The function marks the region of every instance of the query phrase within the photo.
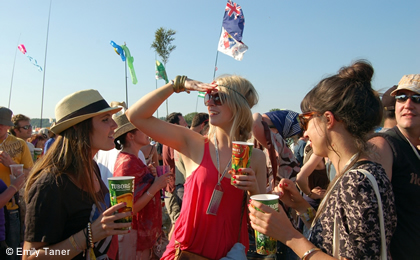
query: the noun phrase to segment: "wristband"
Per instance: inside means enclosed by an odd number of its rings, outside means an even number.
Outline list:
[[[304,220],[307,222],[310,222],[315,216],[315,209],[312,207],[308,207],[310,208],[307,208],[306,212],[305,212],[301,214],[298,213],[300,212],[297,212],[297,216],[298,215]]]
[[[155,196],[153,195],[149,192],[149,191],[148,189],[146,193],[147,195],[148,196],[152,198]]]
[[[316,251],[320,251],[321,249],[315,247],[311,249],[304,253],[304,254],[301,259],[302,260],[306,260],[307,257],[312,253]]]
[[[187,78],[187,76],[178,76],[180,75],[176,76],[174,80],[172,81],[171,79],[171,83],[173,87],[173,89],[175,93],[179,93],[185,91],[188,93],[190,93],[189,91],[185,89],[185,82]]]

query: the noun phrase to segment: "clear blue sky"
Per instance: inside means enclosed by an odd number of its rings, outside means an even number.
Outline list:
[[[250,80],[259,92],[260,100],[252,111],[263,113],[273,108],[291,109],[300,112],[300,102],[306,93],[325,76],[335,73],[340,67],[360,58],[369,60],[375,69],[373,84],[375,89],[382,92],[398,82],[404,74],[420,73],[420,1],[328,0],[272,1],[238,0],[238,4],[242,6],[245,17],[243,41],[250,48],[241,62],[220,52],[218,56],[217,74],[238,74]],[[114,51],[109,42],[112,40],[121,45],[126,42],[135,60],[134,65],[139,83],[134,86],[128,78],[129,105],[156,88],[154,60],[156,55],[150,46],[154,39],[154,33],[159,26],[176,30],[174,45],[178,47],[172,52],[166,67],[169,79],[179,74],[208,83],[212,79],[226,0],[198,1],[179,0],[175,1],[110,1],[52,0],[45,82],[44,107],[43,118],[54,118],[54,107],[61,98],[75,91],[92,88],[98,90],[108,102],[125,100],[125,85],[124,64]],[[11,1],[1,0],[0,17],[0,83],[1,89],[0,106],[8,106],[15,51],[20,43],[25,45],[29,55],[36,59],[40,65],[44,66],[49,1]],[[43,72],[39,72],[22,53],[17,51],[12,89],[11,108],[15,114],[21,113],[33,118],[39,118],[41,114],[41,94],[43,82]],[[169,97],[169,113],[174,112],[190,113],[196,110],[197,95],[183,93]],[[198,112],[207,112],[201,97],[198,101]],[[166,116],[166,108],[163,104],[159,110],[159,116]],[[165,81],[159,80],[158,87]]]

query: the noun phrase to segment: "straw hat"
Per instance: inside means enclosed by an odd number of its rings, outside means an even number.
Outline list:
[[[114,119],[118,126],[118,127],[114,132],[114,139],[116,139],[122,135],[132,130],[136,129],[136,128],[127,118],[125,114],[121,114],[123,115],[118,116],[115,118]]]
[[[49,129],[55,133],[55,134],[59,134],[63,131],[85,120],[93,117],[102,113],[109,112],[113,114],[121,110],[121,107],[110,107],[97,90],[89,89],[76,92],[63,98],[55,107],[56,124]]]

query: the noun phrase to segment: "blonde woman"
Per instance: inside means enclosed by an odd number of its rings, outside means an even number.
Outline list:
[[[212,85],[189,79],[184,76],[177,76],[175,80],[148,94],[138,101],[126,112],[129,119],[136,127],[157,141],[174,148],[181,154],[186,170],[186,178],[183,205],[180,215],[175,224],[175,228],[170,243],[161,259],[173,259],[178,248],[182,250],[198,254],[211,259],[219,259],[225,256],[237,241],[240,232],[240,242],[245,245],[246,251],[249,245],[246,220],[246,215],[242,213],[242,203],[244,191],[251,195],[265,191],[266,179],[265,157],[262,151],[255,149],[251,158],[251,168],[241,168],[243,175],[233,175],[235,185],[231,185],[229,172],[232,153],[232,141],[247,141],[250,137],[253,123],[251,109],[258,101],[257,92],[249,81],[239,76],[226,76],[218,78]],[[153,117],[155,110],[174,92],[178,92],[203,91],[207,93],[204,99],[210,118],[210,126],[208,138],[187,128],[165,122]],[[215,196],[211,199],[213,194],[220,194],[219,190],[224,190],[221,199],[217,201]]]

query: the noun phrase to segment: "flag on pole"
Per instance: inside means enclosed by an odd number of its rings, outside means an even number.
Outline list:
[[[242,9],[240,6],[230,0],[227,3],[223,20],[222,31],[218,46],[218,51],[230,56],[237,60],[242,60],[244,53],[249,49],[242,41],[242,36],[245,22],[244,21],[244,17]]]
[[[156,67],[156,79],[161,79],[165,80],[166,84],[167,83],[169,82],[167,76],[166,71],[163,65],[163,64],[156,60],[155,69]]]
[[[33,58],[27,54],[26,47],[22,44],[20,44],[19,43],[18,48],[29,60],[33,65],[37,67],[40,72],[43,70],[41,66],[39,64],[38,66],[37,60]]]
[[[204,92],[199,91],[198,93],[198,97],[204,98],[206,93]]]

